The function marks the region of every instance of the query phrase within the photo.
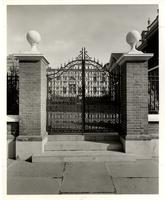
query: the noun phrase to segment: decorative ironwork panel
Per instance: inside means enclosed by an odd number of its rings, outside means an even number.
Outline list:
[[[18,60],[17,60],[12,56],[8,56],[7,63],[7,114],[10,115],[18,115],[19,113],[19,64]]]
[[[120,72],[121,74],[120,70],[120,66],[117,66],[111,71],[109,79],[110,79],[109,91],[110,93],[110,103],[111,107],[113,107],[112,111],[110,112],[112,116],[112,119],[111,124],[115,125],[115,129],[118,128],[119,128],[120,122],[120,77],[121,79]]]
[[[82,48],[82,51],[80,51],[80,55],[75,59],[70,61],[59,69],[53,69],[49,68],[47,72],[47,78],[48,82],[47,87],[48,94],[47,99],[47,129],[49,134],[76,133],[76,134],[84,132],[107,132],[111,131],[114,126],[119,123],[119,113],[116,109],[116,103],[119,98],[118,95],[117,89],[119,89],[119,82],[116,81],[118,77],[113,76],[112,82],[111,93],[110,90],[110,74],[98,60],[93,59],[89,57],[85,48]],[[111,99],[111,96],[114,91],[115,99]]]
[[[149,82],[147,83],[149,84],[148,87],[148,95],[149,93],[148,100],[148,104],[149,114],[158,114],[159,112],[159,75],[158,68],[157,68],[153,70],[150,70],[148,76],[149,74],[148,78]]]
[[[82,100],[81,93],[81,87],[82,89],[81,82],[79,80],[81,76],[81,70],[79,69],[75,70],[75,68],[79,65],[75,64],[72,68],[68,70],[64,70],[62,74],[60,70],[59,72],[53,76],[48,76],[48,88],[47,109],[48,114],[47,119],[48,117],[47,126],[48,131],[50,134],[59,133],[68,133],[81,132],[82,117],[81,106],[81,98]]]
[[[88,132],[108,132],[112,130],[113,116],[113,111],[114,107],[110,104],[109,85],[109,73],[102,67],[97,67],[101,65],[97,62],[95,62],[87,61],[85,71],[85,84],[86,82],[85,89],[85,131]]]

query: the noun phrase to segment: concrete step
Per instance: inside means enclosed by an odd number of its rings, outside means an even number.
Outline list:
[[[32,156],[32,162],[83,162],[92,161],[100,162],[100,161],[104,162],[106,161],[111,162],[125,161],[123,162],[132,161],[136,161],[136,160],[135,156],[131,155],[128,155],[122,152],[110,151],[53,151],[51,152],[45,152],[41,154],[36,155],[38,154]]]
[[[84,140],[87,141],[119,141],[119,134],[116,132],[112,132],[108,133],[94,133],[92,134],[88,133],[90,134],[85,134],[84,136]]]
[[[106,141],[100,142],[82,141],[49,141],[45,144],[44,149],[46,151],[98,151],[96,150],[101,151],[112,150],[121,151],[122,149],[122,144],[118,141]]]
[[[119,140],[119,134],[116,132],[111,132],[109,133],[86,133],[82,135],[78,134],[79,135],[69,135],[69,133],[64,135],[48,135],[48,141],[85,141],[83,140],[88,141],[104,141]]]
[[[48,141],[83,141],[84,139],[84,135],[48,135]]]

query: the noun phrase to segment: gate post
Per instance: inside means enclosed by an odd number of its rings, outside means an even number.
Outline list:
[[[138,32],[134,31],[128,33],[126,38],[132,49],[127,54],[123,54],[117,61],[116,64],[120,66],[121,70],[120,100],[121,134],[121,140],[123,144],[124,150],[126,153],[130,153],[134,154],[141,155],[151,156],[151,139],[147,129],[148,129],[148,61],[154,54],[138,52],[135,48],[135,44],[139,41],[140,37]]]
[[[46,130],[46,92],[47,88],[46,75],[46,68],[49,63],[44,56],[35,50],[32,49],[31,52],[19,54],[15,54],[19,61],[19,135],[16,142],[16,157],[23,160],[27,159],[36,153],[41,153],[43,150],[43,146],[46,141],[47,137],[44,137],[47,135]],[[34,41],[32,48],[34,48],[35,41]],[[30,34],[31,40],[33,37]],[[36,40],[35,36],[33,40]]]

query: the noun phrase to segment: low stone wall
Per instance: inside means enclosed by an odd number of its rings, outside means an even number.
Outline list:
[[[149,121],[148,124],[148,133],[150,134],[151,138],[151,145],[152,157],[159,157],[159,122],[157,121]]]
[[[15,159],[16,157],[16,140],[14,136],[10,135],[8,135],[7,140],[7,157],[11,159]]]
[[[7,154],[8,158],[13,159],[17,158],[16,157],[16,138],[19,134],[19,119],[18,115],[8,115],[7,118]]]
[[[159,131],[159,123],[157,122],[149,122],[148,125],[148,133],[151,135],[155,135],[156,138],[156,135],[158,139]]]
[[[7,122],[7,135],[11,135],[15,136],[15,137],[19,135],[19,122]]]

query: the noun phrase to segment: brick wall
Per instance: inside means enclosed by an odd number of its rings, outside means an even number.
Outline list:
[[[44,135],[46,132],[46,64],[42,59],[42,58],[28,60],[26,60],[26,58],[20,62],[20,80],[19,85],[20,97],[19,95],[20,100],[19,104],[20,118],[20,135]]]
[[[127,79],[126,77],[127,83],[127,134],[145,134],[147,133],[148,115],[148,74],[147,63],[127,63]]]
[[[125,135],[134,135],[147,134],[148,114],[148,78],[147,63],[138,62],[130,63],[132,62],[127,62],[122,66],[121,67],[121,92],[120,90],[121,96],[121,133]]]

